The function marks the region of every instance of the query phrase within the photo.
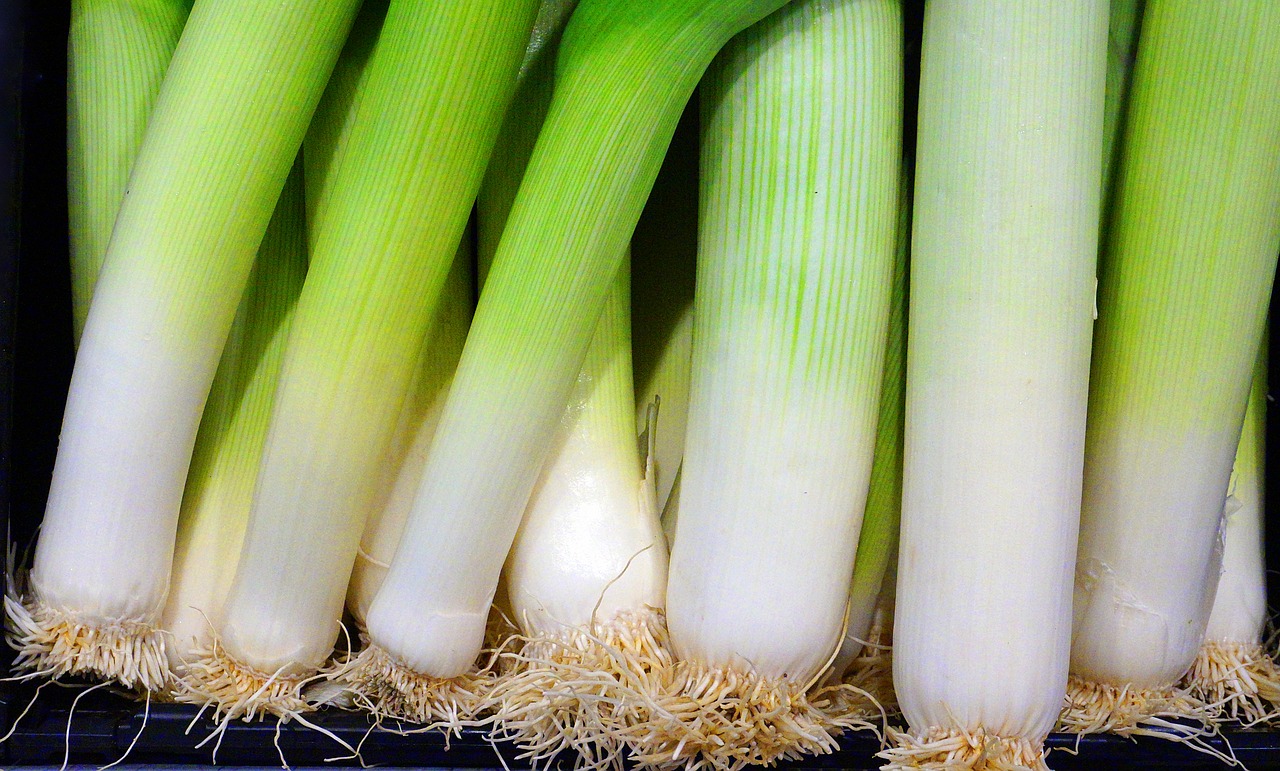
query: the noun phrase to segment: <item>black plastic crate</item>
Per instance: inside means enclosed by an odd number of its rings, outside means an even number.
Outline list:
[[[65,57],[69,4],[0,0],[0,503],[9,543],[20,554],[33,540],[44,508],[72,361],[65,179]],[[477,729],[452,738],[388,722],[376,727],[366,715],[329,709],[306,719],[362,752],[357,759],[336,739],[296,722],[231,723],[219,739],[206,740],[217,726],[191,706],[142,703],[104,687],[87,692],[88,685],[45,686],[37,696],[35,683],[0,682],[0,736],[13,732],[0,746],[0,764],[5,768],[63,763],[105,765],[126,757],[129,764],[213,764],[230,766],[335,765],[428,766],[465,768],[528,767],[511,745],[495,744]],[[1222,768],[1222,762],[1182,745],[1153,738],[1130,740],[1107,735],[1080,737],[1055,734],[1048,739],[1054,769],[1144,768]],[[1280,732],[1239,730],[1206,742],[1220,752],[1229,752],[1251,769],[1280,768]],[[866,732],[843,737],[840,752],[799,762],[795,767],[875,769],[879,739]],[[1280,596],[1280,545],[1273,541],[1267,548],[1270,596]],[[922,0],[908,0],[909,52],[917,51]],[[1267,458],[1267,500],[1277,499],[1277,453]],[[1280,448],[1277,408],[1268,402],[1268,444]],[[1280,382],[1280,336],[1272,336],[1271,383]],[[0,669],[7,670],[13,654],[6,649],[0,655]],[[906,139],[912,141],[914,121],[908,116]],[[1275,523],[1275,508],[1268,506],[1268,525]]]

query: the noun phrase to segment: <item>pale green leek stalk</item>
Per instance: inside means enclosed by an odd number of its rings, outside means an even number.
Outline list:
[[[208,645],[235,572],[251,501],[291,314],[306,275],[307,259],[303,189],[303,164],[299,160],[287,180],[261,244],[207,400],[197,436],[178,523],[171,582],[160,626],[170,634],[168,652],[171,669],[180,675],[197,650]]]
[[[367,519],[380,501],[379,469],[391,460],[392,445],[430,321],[435,312],[510,94],[536,9],[534,0],[463,1],[440,4],[399,0],[392,2],[353,101],[353,123],[327,174],[334,176],[314,227],[309,271],[295,312],[240,562],[217,634],[219,645],[192,669],[194,694],[217,704],[227,718],[263,710],[286,716],[310,707],[300,695],[301,683],[326,661],[337,638],[347,584]]]
[[[390,448],[372,478],[376,491],[347,589],[346,605],[359,626],[396,547],[447,388],[461,350],[473,306],[472,234],[470,227],[463,233],[445,281],[442,296],[418,351],[414,379],[397,421]],[[329,170],[341,167],[340,156],[345,153],[359,112],[354,106],[357,97],[369,93],[363,83],[369,71],[367,65],[382,28],[388,7],[388,0],[367,0],[363,5],[304,142],[307,186],[308,224],[313,234],[325,211],[335,176]]]
[[[702,83],[700,212],[690,399],[680,505],[668,589],[668,621],[674,652],[685,662],[683,697],[706,705],[658,733],[666,744],[645,746],[645,758],[695,751],[717,758],[739,751],[748,762],[768,763],[799,751],[830,751],[846,721],[805,696],[839,647],[872,463],[889,320],[900,178],[903,63],[901,5],[897,0],[796,1],[734,38],[715,60]],[[726,730],[701,733],[715,711],[748,714]]]
[[[1062,705],[1071,635],[1071,580],[1078,524],[1100,204],[1108,7],[1100,0],[1064,3],[1053,0],[935,0],[925,7],[911,259],[902,513],[893,646],[893,685],[909,728],[893,732],[888,767],[1045,768],[1043,743]]]
[[[1071,703],[1062,720],[1070,730],[1131,730],[1154,712],[1192,711],[1195,706],[1171,702],[1171,690],[1194,660],[1203,640],[1220,568],[1224,503],[1280,246],[1280,100],[1274,87],[1280,75],[1280,4],[1235,1],[1206,4],[1188,0],[1168,0],[1147,5],[1130,95],[1124,146],[1099,286],[1074,607]]]
[[[830,667],[831,677],[842,678],[862,650],[883,596],[893,597],[893,589],[885,586],[890,565],[896,563],[902,499],[903,427],[907,348],[908,258],[911,239],[911,216],[912,188],[910,172],[904,168],[900,186],[895,255],[884,366],[872,467],[850,590],[843,640],[840,651]]]
[[[1255,364],[1252,383],[1228,489],[1225,520],[1223,562],[1213,606],[1206,629],[1206,641],[1259,642],[1267,620],[1264,542],[1265,420],[1266,416],[1267,372],[1266,342],[1265,337]]]
[[[1263,637],[1267,621],[1264,531],[1265,443],[1267,396],[1267,342],[1265,333],[1255,364],[1253,379],[1226,499],[1222,565],[1213,606],[1206,626],[1205,641],[1182,685],[1214,708],[1220,719],[1251,724],[1275,718],[1280,711],[1280,671]]]
[[[1147,0],[1110,0],[1106,87],[1104,106],[1103,151],[1103,198],[1107,204],[1102,211],[1110,211],[1116,169],[1119,159],[1127,112],[1128,96],[1134,62],[1137,54],[1142,14]],[[1103,226],[1108,218],[1102,217]]]
[[[347,589],[346,607],[362,628],[365,616],[384,578],[409,515],[430,447],[464,343],[474,308],[473,229],[469,227],[464,233],[446,278],[441,297],[419,352],[416,373],[400,416],[387,460],[378,471],[382,497],[365,524],[357,557]]]
[[[505,558],[569,398],[607,294],[680,113],[706,63],[732,34],[780,4],[782,0],[669,0],[657,3],[632,0],[584,0],[572,15],[561,42],[552,102],[498,246],[401,545],[366,620],[373,649],[396,664],[387,677],[402,677],[404,670],[434,678],[453,678],[469,671],[479,653],[489,608]]]
[[[71,4],[67,68],[68,225],[70,238],[73,338],[78,342],[86,319],[93,291],[151,110],[189,12],[193,0],[74,0]]]
[[[516,91],[504,119],[486,170],[476,202],[476,250],[478,283],[482,287],[495,255],[513,203],[551,100],[557,50],[564,27],[578,0],[542,0],[520,70]]]
[[[637,428],[641,429],[641,448],[652,448],[656,500],[669,541],[673,536],[677,505],[668,506],[682,458],[688,410],[697,235],[698,103],[696,94],[684,112],[632,238],[632,316]]]
[[[367,65],[380,35],[390,0],[364,0],[358,13],[306,134],[303,153],[307,234],[309,242],[314,242],[317,224],[322,217],[336,176],[331,170],[341,166],[339,158],[346,148],[358,112],[355,106],[356,98],[368,92],[363,84],[368,74]]]
[[[160,689],[168,677],[163,635],[155,629],[167,590],[182,492],[203,407],[257,249],[355,11],[356,0],[265,2],[258,0],[202,1],[193,8],[151,116],[95,291],[72,376],[50,493],[24,606],[8,604],[20,651],[17,665],[51,674],[83,673],[149,689]]]

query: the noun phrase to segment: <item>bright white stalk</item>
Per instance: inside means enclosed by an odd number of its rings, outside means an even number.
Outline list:
[[[501,568],[569,398],[607,294],[680,113],[706,64],[729,36],[780,4],[781,0],[665,0],[584,0],[573,13],[561,43],[552,102],[499,245],[433,445],[415,505],[390,570],[366,618],[371,645],[363,655],[366,686],[411,702],[430,701],[473,669]]]
[[[358,3],[353,0],[274,2],[226,0],[195,5],[157,98],[95,291],[71,381],[51,488],[30,580],[30,595],[6,604],[20,645],[18,667],[53,675],[81,673],[157,690],[169,679],[164,636],[155,626],[167,592],[178,516],[193,445],[208,391],[260,242]]]
[[[436,308],[513,85],[536,9],[534,0],[461,0],[444,4],[392,1],[355,97],[353,125],[328,174],[335,175],[314,227],[310,265],[291,329],[240,561],[213,647],[189,669],[190,700],[216,704],[225,719],[268,712],[286,717],[311,708],[300,689],[330,655],[337,637],[347,586],[366,521],[385,493],[376,482],[390,453],[427,330]]]
[[[563,748],[580,750],[599,766],[620,755],[623,744],[601,727],[605,721],[618,721],[628,706],[599,700],[626,671],[652,668],[661,630],[669,556],[655,505],[651,463],[645,469],[636,441],[630,331],[630,261],[625,259],[610,290],[570,400],[504,566],[503,581],[514,617],[528,639],[520,653],[521,669],[502,683],[504,733],[539,757],[550,757]]]
[[[75,0],[71,4],[67,68],[68,225],[70,238],[73,335],[78,343],[87,316],[91,298],[134,161],[143,138],[147,121],[192,4],[191,0]]]
[[[1196,713],[1198,707],[1173,690],[1200,650],[1218,580],[1225,499],[1280,248],[1280,101],[1274,87],[1280,75],[1280,4],[1236,1],[1205,4],[1188,0],[1168,0],[1147,5],[1133,79],[1113,212],[1099,278],[1098,315],[1091,379],[1082,513],[1075,589],[1070,702],[1062,720],[1068,730],[1133,732],[1154,717]]]
[[[651,444],[657,505],[669,540],[673,535],[676,504],[667,509],[683,455],[689,399],[697,234],[698,106],[695,98],[685,110],[632,238],[632,344],[635,376],[636,420],[644,444]]]
[[[209,642],[235,574],[291,316],[306,273],[307,261],[302,163],[298,161],[287,181],[265,234],[213,382],[197,436],[179,518],[170,588],[160,626],[170,634],[168,653],[172,670],[181,676],[186,661]]]
[[[1267,392],[1267,343],[1265,336],[1257,360],[1226,499],[1222,569],[1205,635],[1205,641],[1183,683],[1196,697],[1213,706],[1223,719],[1252,723],[1275,717],[1280,700],[1280,669],[1262,641],[1267,621],[1264,531],[1265,444]]]
[[[1064,3],[1053,0],[934,0],[925,9],[911,260],[902,515],[893,648],[893,682],[909,731],[895,732],[888,768],[1045,768],[1043,743],[1063,703],[1071,632],[1071,581],[1078,527],[1100,202],[1108,6],[1100,0]]]
[[[668,591],[668,621],[673,648],[681,660],[659,701],[676,719],[655,715],[652,736],[640,741],[639,757],[646,762],[768,763],[804,752],[830,752],[853,717],[833,714],[830,692],[806,695],[839,647],[872,463],[889,316],[900,180],[902,79],[901,5],[895,0],[803,1],[791,4],[736,37],[719,55],[701,84],[703,142],[693,363],[680,504]]]

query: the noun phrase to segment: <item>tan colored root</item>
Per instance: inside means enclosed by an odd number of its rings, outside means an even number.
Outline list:
[[[521,751],[520,757],[538,765],[566,751],[574,753],[575,769],[622,769],[626,748],[620,737],[640,719],[635,700],[626,697],[624,684],[636,673],[647,672],[672,657],[660,645],[654,630],[664,624],[660,613],[652,609],[623,613],[590,631],[570,627],[553,636],[521,638],[521,650],[503,655],[496,693],[498,737],[514,742]]]
[[[104,625],[82,621],[73,614],[52,608],[34,599],[22,600],[8,594],[5,598],[7,643],[17,652],[13,668],[32,677],[84,676],[117,683],[127,688],[155,692],[163,692],[171,681],[164,632],[145,620],[123,620]]]
[[[895,746],[880,752],[877,756],[888,761],[881,771],[904,771],[908,769],[971,769],[975,771],[1012,771],[1023,769],[1034,771],[1048,771],[1045,759],[1046,751],[1041,740],[1003,738],[981,731],[969,732],[953,729],[933,728],[922,736],[891,730],[888,736]]]
[[[846,730],[879,730],[877,725],[844,709],[856,689],[846,685],[820,688],[807,693],[805,684],[689,661],[674,660],[664,625],[653,629],[656,663],[640,670],[626,670],[619,686],[619,698],[633,701],[625,710],[629,724],[614,727],[637,763],[664,769],[735,771],[749,765],[766,765],[807,755],[831,753],[838,748],[838,739]]]
[[[1193,738],[1213,733],[1203,728],[1173,723],[1172,720],[1190,720],[1206,725],[1212,720],[1212,712],[1206,704],[1189,693],[1170,686],[1162,689],[1143,689],[1129,686],[1123,687],[1087,681],[1073,675],[1069,679],[1064,705],[1056,730],[1076,734],[1111,733],[1123,736],[1149,735],[1170,738]]]
[[[316,709],[311,701],[303,697],[303,690],[316,676],[304,677],[262,672],[238,662],[216,640],[207,648],[197,649],[175,691],[175,699],[180,702],[214,707],[222,724],[237,719],[248,721],[271,715],[287,720]]]
[[[1280,717],[1280,668],[1259,642],[1211,641],[1202,646],[1195,662],[1184,679],[1183,686],[1192,697],[1206,704],[1218,720],[1232,720],[1251,725],[1257,723],[1274,721]]]
[[[353,694],[356,705],[380,718],[392,718],[456,732],[463,727],[482,725],[492,721],[479,719],[481,714],[493,710],[495,674],[491,665],[455,678],[438,678],[417,673],[393,660],[389,654],[366,639],[361,653],[330,676],[347,684]]]
[[[861,651],[850,664],[842,682],[858,690],[851,692],[853,700],[848,709],[866,712],[873,705],[888,714],[900,713],[892,678],[892,645],[891,628],[885,628],[878,617]]]

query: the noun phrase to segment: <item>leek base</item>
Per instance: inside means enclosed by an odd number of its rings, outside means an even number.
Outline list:
[[[1014,771],[1020,769],[1035,771],[1048,771],[1042,737],[1037,740],[998,737],[981,730],[970,732],[953,729],[933,728],[919,737],[906,732],[890,731],[889,737],[895,746],[881,752],[876,756],[890,761],[882,767],[882,771],[904,771],[908,769],[980,769],[984,771]]]
[[[148,620],[119,620],[105,624],[84,622],[71,613],[50,607],[34,597],[22,600],[10,595],[5,595],[6,641],[17,653],[12,669],[26,673],[19,677],[44,677],[83,676],[117,683],[127,688],[159,693],[164,692],[171,682],[166,645],[167,634]]]
[[[1260,642],[1212,641],[1205,643],[1184,680],[1183,687],[1192,697],[1209,706],[1219,720],[1235,720],[1247,725],[1275,721],[1280,715],[1280,668]]]
[[[878,730],[883,713],[868,697],[847,684],[809,690],[807,684],[726,668],[669,658],[651,669],[630,672],[621,692],[635,702],[636,722],[627,728],[624,738],[633,760],[642,765],[665,769],[736,771],[748,765],[767,765],[808,755],[829,754],[838,748],[838,739],[846,730]],[[664,624],[655,631],[658,650],[671,651]]]
[[[862,649],[850,664],[842,679],[843,683],[857,689],[853,694],[855,701],[850,705],[849,710],[865,709],[868,698],[888,715],[900,713],[892,678],[892,652],[891,623],[886,627],[879,618],[872,628]]]
[[[496,675],[491,665],[454,678],[439,678],[418,673],[394,660],[392,656],[366,638],[362,651],[332,676],[350,688],[356,706],[381,719],[392,718],[455,731],[465,726],[481,725],[478,716],[493,708]]]
[[[175,697],[180,702],[214,707],[222,723],[237,719],[250,720],[271,715],[287,720],[315,709],[315,705],[302,695],[304,687],[315,680],[315,676],[301,676],[262,672],[234,660],[215,639],[208,648],[197,650],[178,686]]]
[[[1171,686],[1153,689],[1094,682],[1072,675],[1069,679],[1064,704],[1056,730],[1075,734],[1112,733],[1122,736],[1146,735],[1174,739],[1191,739],[1211,733],[1202,727],[1212,720],[1212,712],[1206,704],[1187,692]],[[1182,725],[1172,720],[1187,720],[1199,722],[1202,726]]]
[[[569,627],[553,635],[521,638],[521,650],[501,656],[510,663],[502,666],[496,692],[498,736],[519,746],[521,759],[530,759],[535,767],[564,751],[576,752],[575,769],[622,769],[627,748],[622,737],[644,717],[641,705],[627,694],[625,684],[673,660],[662,641],[663,615],[654,608],[620,613],[606,623],[596,624],[593,630]]]

